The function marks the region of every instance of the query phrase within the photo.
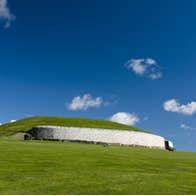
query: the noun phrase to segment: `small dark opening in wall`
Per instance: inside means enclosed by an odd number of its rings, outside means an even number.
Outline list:
[[[170,151],[174,151],[174,147],[173,149],[169,144],[169,141],[166,140],[165,143],[165,149],[169,150]]]
[[[169,149],[169,142],[167,141],[165,141],[165,149]]]

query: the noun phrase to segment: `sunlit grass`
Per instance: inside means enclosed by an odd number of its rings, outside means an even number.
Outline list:
[[[48,125],[61,126],[80,127],[97,128],[112,129],[131,130],[142,132],[146,132],[143,130],[141,130],[137,128],[117,123],[103,120],[88,119],[78,118],[74,118],[54,117],[50,117],[46,116],[48,117],[34,117],[22,119],[15,122],[6,124],[0,126],[0,136],[6,136],[11,135],[18,132],[24,132],[30,130],[32,127],[40,125]]]
[[[111,146],[105,147],[102,145],[84,144],[67,142],[31,141],[26,141],[1,138],[0,141],[0,194],[196,194],[196,153],[176,152],[171,152],[164,150],[151,149],[128,147]]]

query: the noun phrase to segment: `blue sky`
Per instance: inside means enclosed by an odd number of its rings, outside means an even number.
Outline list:
[[[136,0],[111,1],[99,0],[79,0],[67,1],[59,0],[55,1],[51,0],[42,1],[28,0],[15,1],[11,0],[0,0],[0,86],[1,91],[0,112],[0,122],[4,123],[33,115],[47,115],[71,117],[84,117],[102,119],[109,119],[120,112],[124,112],[125,116],[117,115],[117,119],[127,118],[128,123],[140,128],[152,131],[173,141],[176,148],[180,150],[196,151],[196,101],[196,92],[194,86],[196,82],[196,59],[195,55],[196,47],[196,23],[195,0],[159,0]],[[155,79],[150,76],[151,72],[158,75]],[[162,106],[166,103],[165,108]]]

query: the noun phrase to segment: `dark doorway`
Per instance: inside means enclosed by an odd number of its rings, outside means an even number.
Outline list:
[[[165,149],[170,150],[168,151],[173,151],[175,149],[173,148],[169,145],[169,141],[165,140]]]

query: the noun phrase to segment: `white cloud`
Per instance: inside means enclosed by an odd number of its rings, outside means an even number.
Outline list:
[[[12,123],[16,122],[16,120],[11,120],[10,123]]]
[[[180,104],[176,99],[172,99],[167,101],[163,104],[163,107],[166,111],[180,113],[186,115],[194,115],[192,114],[196,113],[196,102],[192,102],[188,103],[185,105],[180,105]]]
[[[7,28],[10,26],[12,21],[15,20],[15,16],[10,12],[10,8],[9,10],[7,3],[8,5],[7,0],[0,0],[0,20],[6,21],[5,22],[5,23],[4,27]]]
[[[120,112],[113,115],[113,116],[109,118],[109,120],[115,122],[127,125],[134,125],[141,120],[134,114],[127,113],[123,112]]]
[[[134,73],[138,75],[148,77],[146,78],[154,79],[152,80],[158,79],[162,77],[162,74],[160,70],[160,67],[156,61],[157,60],[155,60],[151,58],[148,58],[144,59],[131,59],[124,65],[129,69],[131,69]]]
[[[132,68],[135,73],[139,75],[143,75],[145,72],[147,67],[142,64],[144,61],[144,59],[132,59],[128,62],[130,63],[126,66],[129,68]]]
[[[181,123],[180,128],[187,130],[196,130],[196,128],[194,128],[186,124],[182,124]]]
[[[162,77],[162,73],[158,72],[159,73],[155,73],[149,74],[149,77],[154,80],[154,79],[158,79]]]
[[[78,110],[87,110],[89,108],[96,108],[100,107],[103,103],[103,99],[101,97],[91,98],[93,97],[89,94],[85,94],[84,96],[83,94],[83,97],[78,96],[73,98],[73,99],[69,105],[68,103],[68,109],[71,110],[75,111]]]
[[[154,59],[148,58],[147,57],[146,62],[147,64],[152,65],[156,65],[157,63]]]

